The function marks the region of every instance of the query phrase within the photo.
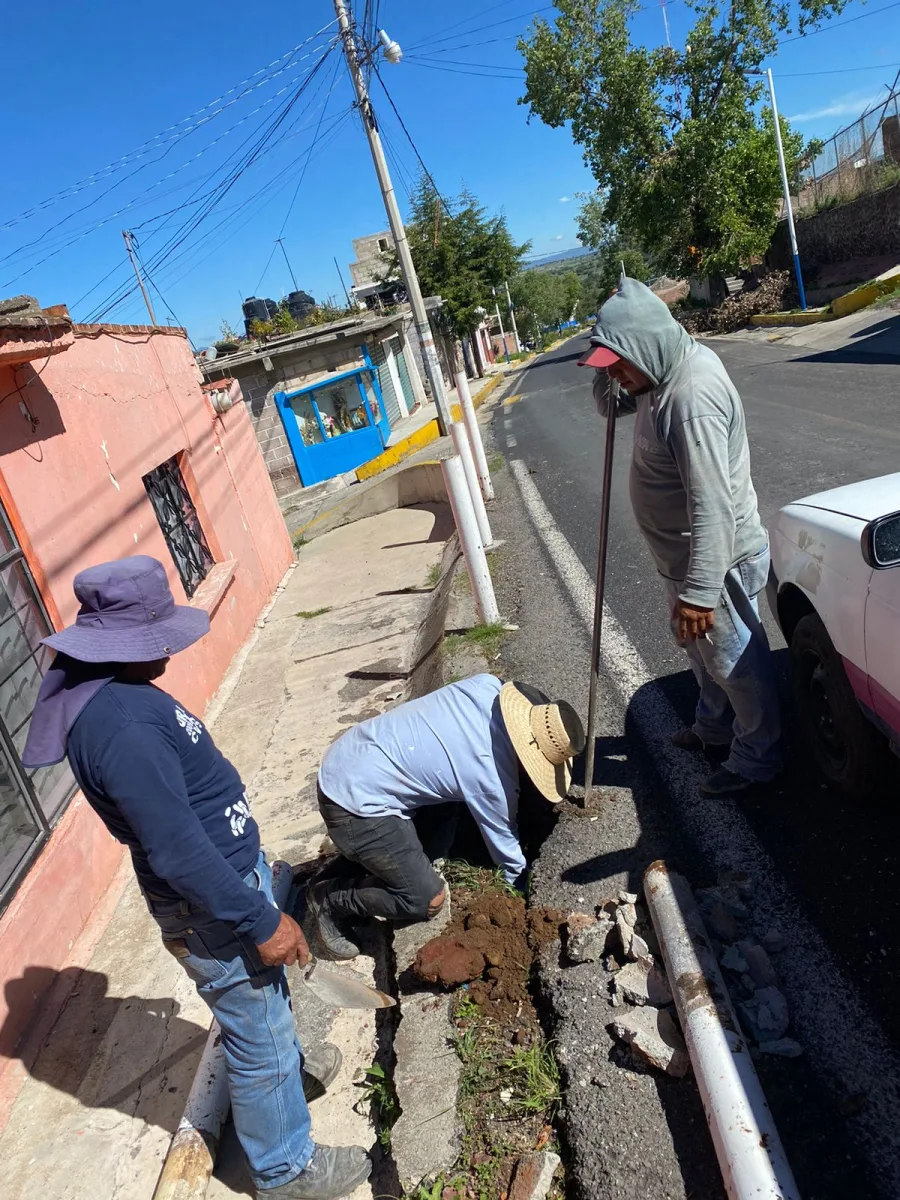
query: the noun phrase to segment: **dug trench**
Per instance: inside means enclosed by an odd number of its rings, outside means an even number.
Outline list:
[[[556,1128],[561,1102],[559,1070],[544,1027],[536,967],[542,952],[558,939],[566,915],[554,909],[528,907],[524,896],[510,887],[490,864],[480,834],[463,805],[451,805],[431,811],[416,824],[428,854],[441,860],[450,891],[449,919],[434,937],[428,925],[395,932],[392,946],[377,971],[378,985],[398,997],[398,1006],[381,1017],[375,1059],[370,1070],[358,1080],[361,1107],[368,1105],[378,1138],[372,1195],[393,1200],[511,1200],[536,1194],[559,1200],[566,1194]],[[445,1162],[417,1178],[411,1176],[407,1154],[391,1132],[405,1116],[400,1081],[405,1070],[403,1022],[418,1019],[417,1006],[446,1014],[446,1026],[435,1056],[457,1059],[458,1095],[441,1094],[439,1118],[456,1104],[456,1144]],[[530,863],[557,820],[553,809],[525,786],[522,797],[521,827],[530,831],[524,851]],[[398,948],[405,932],[414,935],[418,948],[413,956]],[[424,1137],[430,1128],[429,1115],[409,1113]],[[533,1191],[533,1181],[543,1174],[547,1190]]]

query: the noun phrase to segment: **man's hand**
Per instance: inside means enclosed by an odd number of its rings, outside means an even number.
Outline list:
[[[300,926],[287,914],[282,913],[279,925],[272,937],[257,947],[261,960],[266,967],[297,964],[302,967],[306,965],[310,958],[309,948]]]
[[[688,604],[679,598],[674,605],[673,616],[680,640],[684,641],[702,639],[714,625],[714,610],[710,608],[703,608]]]

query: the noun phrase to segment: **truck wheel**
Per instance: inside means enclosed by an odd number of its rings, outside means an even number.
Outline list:
[[[827,782],[838,791],[862,799],[869,798],[883,780],[886,751],[882,740],[860,707],[847,677],[842,661],[818,615],[813,613],[802,618],[796,626],[791,643],[793,689],[802,731],[814,763]]]

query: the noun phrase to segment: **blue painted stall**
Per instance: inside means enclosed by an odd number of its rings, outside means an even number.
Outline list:
[[[390,425],[386,415],[379,384],[368,353],[364,351],[366,365],[321,379],[296,391],[276,393],[274,397],[301,481],[305,487],[353,470],[381,454],[390,435]]]

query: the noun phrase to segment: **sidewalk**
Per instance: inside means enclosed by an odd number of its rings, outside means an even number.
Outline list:
[[[423,648],[421,629],[434,585],[434,573],[452,529],[447,505],[423,505],[386,512],[333,531],[304,547],[253,642],[241,652],[207,717],[219,746],[241,771],[268,853],[296,864],[316,857],[324,830],[315,803],[315,777],[323,751],[346,726],[384,710],[404,695]],[[209,1025],[209,1014],[175,960],[165,950],[130,876],[111,920],[90,955],[70,999],[25,1080],[0,1140],[6,1200],[85,1200],[150,1200],[172,1134],[177,1126]],[[331,1094],[312,1106],[314,1135],[325,1142],[373,1142],[368,1117],[351,1110],[361,1093],[353,1084],[354,1072],[372,1062],[377,1048],[374,1016],[312,1008],[305,988],[295,988],[295,1010],[302,1037],[328,1037],[342,1046],[346,1064]],[[240,1154],[226,1136],[208,1196],[213,1200],[249,1192]],[[374,960],[362,957],[351,968],[371,977]],[[368,1184],[353,1199],[371,1198]]]

